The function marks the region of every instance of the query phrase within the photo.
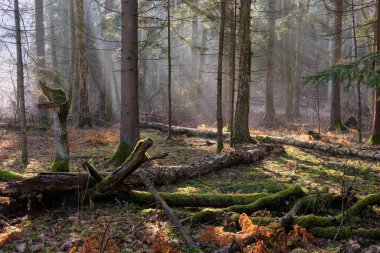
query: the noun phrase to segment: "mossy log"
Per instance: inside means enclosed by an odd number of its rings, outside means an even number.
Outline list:
[[[224,212],[233,213],[238,213],[236,214],[245,213],[250,214],[256,211],[262,210],[275,211],[284,211],[286,207],[286,202],[296,200],[302,197],[306,194],[300,187],[296,186],[280,192],[267,196],[260,198],[253,202],[249,204],[243,205],[236,205],[232,206],[222,209],[212,209],[208,208],[201,211],[197,213],[187,220],[197,223],[203,223],[213,221],[220,219]]]
[[[358,237],[363,238],[375,240],[380,240],[380,229],[376,228],[368,229],[362,228],[354,229],[350,229],[350,227],[342,227],[341,226],[340,231],[338,226],[335,226],[331,227],[318,227],[310,229],[310,232],[315,236],[319,238],[332,239],[346,239],[350,239],[354,237]],[[336,238],[335,237],[337,234]]]
[[[252,137],[260,142],[265,143],[279,144],[284,145],[288,145],[297,147],[307,149],[317,150],[323,152],[333,155],[340,155],[365,159],[370,159],[380,161],[380,150],[372,149],[358,149],[344,146],[340,145],[336,145],[319,142],[303,141],[288,137],[281,137],[262,135],[253,135]],[[203,138],[216,138],[216,132],[208,130],[201,130],[192,128],[173,126],[172,129],[173,129],[172,133],[175,135],[180,135],[195,136]],[[167,124],[148,122],[140,122],[140,127],[147,129],[153,129],[163,131],[167,131]],[[230,133],[226,132],[222,135],[225,137],[229,137]]]
[[[240,194],[195,194],[175,193],[171,193],[159,192],[160,196],[171,206],[178,207],[216,207],[220,208],[235,205],[241,205],[248,204],[254,202],[260,198],[264,197],[269,195],[266,193]],[[155,203],[153,196],[148,192],[132,190],[128,193],[120,196],[123,200],[127,200],[132,202],[141,204],[146,205],[150,204]]]
[[[294,222],[302,227],[308,228],[317,227],[323,227],[338,226],[342,219],[342,213],[335,216],[317,216],[312,214],[303,216],[296,217]],[[365,209],[369,206],[378,205],[380,204],[380,193],[372,194],[365,197],[359,200],[353,205],[345,211],[344,215],[345,219],[344,222],[347,222],[349,217],[351,218],[359,216],[362,212]]]

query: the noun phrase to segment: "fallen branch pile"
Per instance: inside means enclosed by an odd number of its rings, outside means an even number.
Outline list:
[[[322,142],[302,141],[288,137],[280,137],[261,135],[254,135],[253,138],[261,142],[266,143],[295,146],[300,148],[316,150],[320,151],[334,155],[339,155],[369,159],[380,161],[380,150],[375,150],[363,149],[361,150],[342,146],[323,143]],[[173,126],[172,129],[172,134],[178,135],[195,136],[205,138],[216,138],[216,132],[208,130],[201,130],[192,128]],[[166,124],[150,122],[140,122],[140,127],[147,129],[153,129],[163,131],[167,131],[168,127]],[[229,137],[230,133],[224,132],[224,137]]]

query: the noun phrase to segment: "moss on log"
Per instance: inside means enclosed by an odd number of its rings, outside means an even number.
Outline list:
[[[380,229],[364,229],[366,228],[352,229],[351,231],[350,227],[341,227],[336,239],[349,239],[353,237],[358,237],[368,239],[376,240],[380,240]],[[326,227],[324,228],[320,227],[312,228],[310,231],[313,235],[320,238],[333,239],[338,232],[339,228],[335,226],[333,227]]]
[[[268,195],[267,193],[241,194],[195,194],[173,193],[167,193],[161,192],[160,195],[170,206],[185,207],[227,207],[232,205],[243,204],[248,204]],[[134,190],[125,195],[125,199],[133,202],[146,205],[154,203],[155,201],[152,195],[148,192],[140,191],[136,191]]]
[[[0,169],[0,181],[6,181],[17,180],[21,180],[25,178],[24,175],[8,170],[2,169]]]
[[[249,214],[259,210],[267,209],[268,210],[281,210],[281,207],[283,207],[286,201],[293,201],[302,197],[307,194],[298,186],[296,186],[280,192],[267,196],[260,198],[254,202],[250,204],[244,205],[238,205],[232,206],[227,208],[227,211],[241,213],[247,213]]]
[[[302,197],[306,194],[300,187],[296,186],[280,192],[260,198],[253,202],[249,204],[243,205],[236,205],[232,206],[222,209],[212,209],[208,208],[201,211],[195,214],[191,218],[187,219],[197,223],[203,223],[208,222],[215,221],[221,218],[224,213],[246,213],[250,214],[256,211],[265,209],[274,211],[283,210],[285,206],[285,202],[295,200]]]
[[[116,151],[108,162],[108,166],[109,165],[117,167],[123,164],[133,151],[133,148],[129,146],[126,142],[122,141],[121,140]]]

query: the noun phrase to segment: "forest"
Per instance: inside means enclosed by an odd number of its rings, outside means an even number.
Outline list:
[[[380,0],[46,0],[1,0],[0,9],[0,252],[139,253],[186,253],[195,252],[234,253],[380,252]]]

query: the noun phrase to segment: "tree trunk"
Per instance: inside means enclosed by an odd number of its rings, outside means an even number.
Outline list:
[[[75,41],[76,43],[75,29],[76,25],[75,23],[75,19],[74,0],[68,0],[68,20],[70,44],[70,65],[69,82],[70,88],[72,91],[72,110],[73,112],[77,112],[78,108],[78,93],[79,89],[78,85],[76,81],[76,76],[75,72],[76,64],[76,46]],[[70,93],[68,97],[71,97]]]
[[[267,50],[267,66],[266,89],[266,100],[265,115],[263,120],[263,124],[267,126],[273,126],[275,118],[274,96],[273,92],[275,65],[274,63],[276,38],[275,30],[276,24],[276,0],[270,0],[268,8],[268,27]]]
[[[333,80],[332,102],[331,107],[331,130],[338,131],[343,131],[346,129],[342,122],[341,115],[341,100],[340,95],[341,97],[340,84],[341,81],[338,77]],[[335,0],[335,20],[334,43],[334,64],[338,64],[340,62],[342,53],[342,37],[343,15],[343,0]]]
[[[139,114],[138,91],[138,20],[137,16],[138,10],[138,0],[122,0],[121,4],[122,8],[122,42],[121,65],[121,93],[120,130],[120,143],[118,149],[111,159],[110,163],[117,166],[124,162],[129,155],[140,138],[139,125]]]
[[[91,120],[89,115],[88,96],[87,86],[86,82],[87,74],[86,60],[85,43],[85,30],[84,17],[83,0],[75,0],[76,7],[75,5],[76,21],[76,32],[75,36],[76,52],[76,65],[75,70],[76,76],[75,81],[79,89],[79,100],[78,117],[76,126],[79,128],[88,128],[92,127]]]
[[[46,66],[45,55],[45,39],[44,16],[44,1],[42,0],[36,0],[34,1],[35,13],[35,29],[36,53],[37,57],[36,59],[37,67],[40,68],[45,68]],[[39,110],[38,113],[38,121],[40,125],[45,127],[49,125],[49,122],[48,115],[47,111],[43,111]],[[38,79],[38,87],[40,87],[41,83]],[[38,101],[39,103],[42,102],[40,97],[39,96]]]
[[[41,109],[49,109],[50,107],[53,116],[53,120],[55,133],[55,139],[56,151],[55,158],[51,170],[54,172],[69,172],[69,146],[68,141],[67,122],[67,118],[69,111],[71,101],[68,99],[66,93],[60,88],[57,89],[46,86],[48,85],[42,80],[41,84],[41,88],[44,94],[48,99],[50,103],[44,103],[37,105]],[[47,72],[41,71],[43,76],[49,77]],[[62,87],[62,83],[59,83],[55,85]]]
[[[221,3],[221,20],[219,34],[219,43],[218,62],[217,85],[217,110],[216,114],[217,124],[217,152],[220,153],[223,149],[223,123],[222,102],[222,98],[223,70],[223,58],[224,42],[225,18],[226,0],[222,0]]]
[[[249,121],[250,99],[250,92],[251,70],[251,49],[250,26],[250,20],[251,0],[242,0],[241,3],[239,29],[240,55],[239,67],[238,90],[236,109],[234,120],[234,124],[232,136],[232,140],[234,144],[241,143],[246,143],[254,141],[250,136],[249,131]]]
[[[49,26],[50,26],[49,30],[50,34],[49,33],[50,41],[50,50],[52,62],[52,66],[54,69],[58,69],[58,65],[57,50],[56,43],[55,24],[55,16],[54,1],[50,0],[49,1],[49,5],[50,5],[47,9],[47,14],[49,22]],[[39,0],[35,0],[37,1]]]
[[[372,130],[371,136],[367,143],[371,145],[376,145],[380,144],[380,88],[376,88],[375,90],[374,109],[373,121]],[[376,27],[375,37],[376,41],[376,49],[377,53],[380,53],[380,0],[377,1],[376,14],[377,14]]]
[[[201,54],[199,60],[199,68],[197,84],[196,91],[196,96],[199,100],[200,97],[202,97],[202,92],[201,85],[203,81],[202,76],[203,71],[204,71],[206,59],[207,43],[208,32],[207,29],[203,23],[202,21],[202,30],[201,49]],[[198,109],[201,110],[201,106],[198,106]],[[198,104],[200,103],[199,101]]]
[[[304,31],[303,26],[304,28],[303,21],[304,23],[303,17],[305,10],[303,2],[299,0],[298,5],[297,21],[296,50],[296,59],[294,75],[294,81],[295,85],[294,90],[294,99],[293,103],[292,116],[295,118],[301,117],[300,110],[301,97],[302,79],[303,53],[304,49]]]
[[[25,166],[28,162],[27,141],[26,111],[25,106],[24,78],[23,61],[21,36],[20,19],[19,4],[18,0],[14,0],[14,4],[15,26],[16,39],[17,61],[17,88],[18,94],[17,94],[19,102],[19,118],[21,126],[21,132],[22,154],[22,161]]]
[[[228,65],[229,63],[228,70],[228,90],[229,88],[228,97],[228,105],[227,109],[228,121],[228,131],[233,132],[234,109],[235,97],[235,65],[236,61],[235,57],[236,51],[236,9],[237,7],[236,0],[229,0],[227,7],[229,14],[230,19],[229,23],[229,36]]]
[[[167,39],[168,46],[168,50],[167,54],[168,60],[168,136],[168,140],[172,139],[172,127],[171,129],[172,123],[172,87],[171,83],[172,81],[172,77],[171,48],[171,16],[170,11],[171,5],[170,7],[171,2],[172,1],[168,0],[167,9],[167,31],[168,41]]]
[[[286,89],[286,102],[285,115],[288,120],[291,116],[293,106],[293,100],[294,96],[293,89],[293,84],[291,79],[292,67],[290,60],[291,49],[290,48],[290,38],[291,30],[289,18],[289,4],[290,6],[289,0],[282,0],[282,14],[285,21],[285,31],[282,36],[283,38],[283,63],[284,61],[283,68],[284,82]]]

